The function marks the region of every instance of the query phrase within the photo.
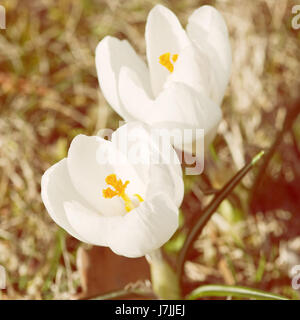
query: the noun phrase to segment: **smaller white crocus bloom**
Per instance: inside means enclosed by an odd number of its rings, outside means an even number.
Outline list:
[[[49,168],[42,177],[41,188],[42,199],[48,212],[54,221],[74,237],[84,242],[96,245],[109,247],[117,254],[129,257],[139,257],[150,253],[159,248],[168,241],[178,227],[178,209],[182,201],[184,192],[181,167],[176,154],[172,146],[166,147],[161,152],[158,141],[151,136],[149,128],[144,125],[131,123],[123,126],[113,133],[110,141],[97,136],[91,136],[79,135],[74,138],[70,146],[67,157]],[[133,164],[129,156],[135,155],[138,149],[144,154],[160,156],[155,163],[141,161]],[[161,160],[165,158],[173,160],[168,163]],[[126,150],[122,147],[125,140]]]
[[[96,51],[96,64],[99,82],[104,96],[117,113],[127,121],[141,121],[160,128],[177,129],[204,129],[206,144],[210,143],[216,133],[222,114],[220,107],[230,76],[232,59],[231,50],[226,24],[220,13],[211,6],[203,6],[193,12],[190,17],[185,31],[175,15],[168,9],[161,5],[156,5],[150,12],[147,19],[145,34],[147,59],[148,65],[139,57],[127,40],[119,40],[113,37],[107,36],[98,45]],[[181,149],[191,152],[192,140],[190,144],[186,143]]]

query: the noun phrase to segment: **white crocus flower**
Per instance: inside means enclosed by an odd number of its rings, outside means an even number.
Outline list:
[[[151,11],[147,19],[145,35],[148,67],[126,40],[121,40],[108,36],[101,41],[96,50],[96,63],[99,82],[104,96],[117,113],[127,121],[138,120],[160,128],[204,129],[207,143],[211,141],[215,134],[222,115],[220,107],[229,78],[231,69],[231,49],[226,25],[220,13],[211,6],[203,6],[193,12],[190,17],[185,31],[175,15],[168,9],[161,5],[157,5]],[[187,149],[185,144],[183,149]]]
[[[111,141],[106,140],[98,136],[91,136],[79,135],[73,139],[68,152],[68,156],[48,169],[43,176],[41,184],[43,201],[50,215],[55,222],[73,236],[84,242],[96,245],[110,247],[115,253],[129,257],[138,257],[150,253],[163,245],[171,237],[178,227],[178,209],[183,199],[183,184],[181,168],[176,154],[171,145],[160,152],[158,141],[152,137],[147,126],[131,123],[123,126],[113,133]],[[142,155],[156,155],[156,163],[142,162],[134,164],[130,159],[130,153],[137,154],[137,150],[142,150]],[[123,144],[125,140],[127,145],[124,151]],[[170,163],[161,159],[170,159]]]

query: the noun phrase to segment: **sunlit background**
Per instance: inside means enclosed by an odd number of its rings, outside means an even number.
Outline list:
[[[185,0],[160,1],[108,0],[6,0],[1,2],[7,13],[6,30],[0,30],[0,264],[5,267],[7,274],[7,288],[0,291],[0,299],[56,299],[85,298],[121,289],[126,286],[149,290],[149,271],[144,259],[127,259],[116,256],[107,249],[85,245],[65,233],[48,216],[40,197],[40,182],[43,171],[65,156],[71,140],[79,133],[92,135],[102,128],[117,128],[119,118],[108,105],[99,90],[94,60],[94,52],[99,41],[107,35],[129,40],[140,54],[145,57],[144,31],[147,14],[155,4],[161,3],[173,10],[184,26],[191,11],[204,4],[212,4],[223,14],[229,29],[233,53],[233,71],[222,107],[224,117],[217,136],[206,157],[204,175],[185,178],[186,192],[182,210],[181,228],[164,248],[173,262],[181,247],[188,229],[198,219],[200,210],[211,198],[210,193],[220,188],[254,155],[262,149],[269,151],[256,169],[250,172],[242,182],[221,205],[195,244],[190,260],[186,263],[184,283],[186,290],[202,284],[232,284],[248,286],[299,299],[299,291],[292,288],[290,269],[300,263],[300,125],[298,114],[300,110],[300,31],[292,28],[292,7],[300,1],[288,0],[225,0],[207,1]]]

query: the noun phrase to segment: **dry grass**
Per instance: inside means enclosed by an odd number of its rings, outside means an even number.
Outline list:
[[[0,262],[8,271],[8,288],[0,293],[1,298],[49,299],[70,298],[80,286],[75,257],[78,244],[58,228],[48,216],[40,199],[40,178],[46,169],[65,155],[71,140],[78,133],[92,134],[104,127],[116,128],[118,117],[108,106],[99,90],[94,63],[94,51],[98,42],[107,34],[128,39],[141,54],[145,55],[144,29],[147,12],[159,1],[77,0],[4,0],[3,4],[7,10],[7,29],[0,32]],[[291,29],[291,6],[298,1],[288,0],[259,0],[255,1],[229,0],[204,1],[186,0],[160,1],[175,11],[183,23],[194,9],[205,3],[213,4],[224,14],[230,30],[234,59],[231,81],[223,104],[224,118],[217,138],[206,162],[205,178],[187,179],[187,194],[183,210],[187,220],[200,209],[196,195],[201,196],[201,204],[207,200],[200,192],[203,185],[219,188],[257,151],[272,145],[294,100],[299,98],[300,33]],[[300,261],[300,248],[290,243],[299,239],[299,209],[299,192],[295,191],[299,177],[299,120],[284,134],[282,142],[266,171],[263,188],[251,189],[255,174],[249,175],[233,195],[220,207],[219,211],[196,244],[197,256],[186,266],[191,286],[197,282],[235,283],[257,287],[297,298],[297,292],[291,289],[288,273],[291,261]],[[273,207],[265,203],[275,195],[277,186],[284,186],[278,191],[284,200]],[[294,195],[286,207],[287,195],[293,191]],[[282,259],[291,252],[294,259]]]

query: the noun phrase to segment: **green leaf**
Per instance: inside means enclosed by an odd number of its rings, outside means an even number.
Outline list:
[[[263,254],[260,258],[259,264],[255,275],[255,282],[260,283],[262,279],[264,274],[266,262],[266,258]]]
[[[216,162],[219,158],[217,154],[216,150],[213,144],[210,144],[209,149],[211,155],[214,161]]]
[[[188,300],[195,300],[202,297],[228,297],[228,296],[240,298],[244,298],[264,300],[290,300],[287,298],[279,295],[266,292],[256,289],[245,287],[239,286],[217,285],[205,285],[199,287],[190,293],[186,298]]]

